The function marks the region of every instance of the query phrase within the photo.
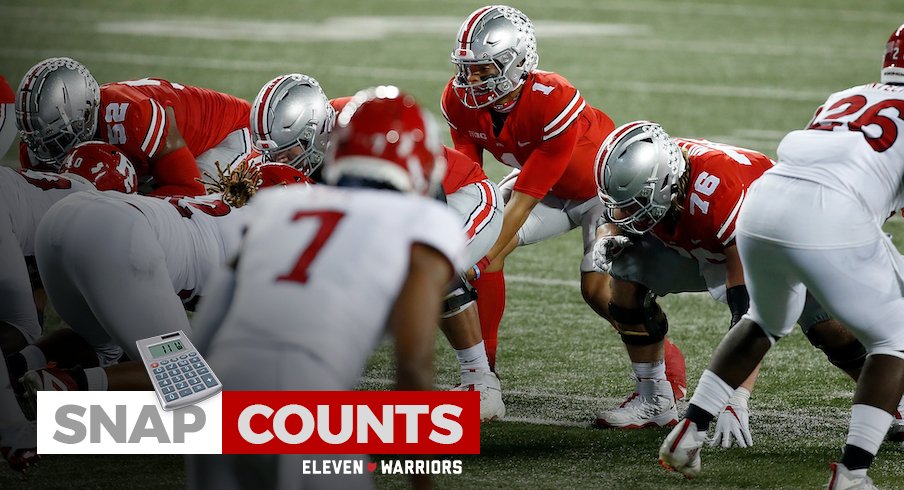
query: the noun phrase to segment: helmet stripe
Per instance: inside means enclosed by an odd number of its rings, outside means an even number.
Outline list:
[[[34,96],[34,85],[36,82],[38,73],[44,69],[45,63],[40,63],[32,68],[30,72],[26,74],[19,88],[19,92],[24,94],[18,111],[24,115],[21,119],[23,126],[23,130],[31,133],[34,129],[31,124],[29,107]]]
[[[460,49],[465,50],[467,49],[467,45],[472,42],[470,38],[473,32],[473,28],[484,14],[495,7],[491,6],[487,6],[472,13],[469,19],[465,22],[465,26],[460,37]]]
[[[263,136],[268,135],[267,126],[267,108],[270,104],[270,100],[274,94],[276,88],[286,79],[285,74],[273,80],[264,90],[262,96],[259,96],[259,104],[257,108],[256,123],[257,132],[258,136]]]

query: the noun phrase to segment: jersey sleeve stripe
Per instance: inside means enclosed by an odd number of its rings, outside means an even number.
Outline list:
[[[577,118],[586,106],[586,102],[582,102],[581,106],[576,110],[575,110],[566,122],[553,132],[545,134],[542,139],[544,141],[548,140],[556,136],[566,130]]]
[[[141,145],[141,151],[147,154],[150,154],[150,150],[154,140],[155,134],[161,115],[157,104],[155,100],[149,98],[149,103],[151,111],[151,119],[146,134],[145,138]]]
[[[734,207],[720,229],[717,233],[716,238],[722,241],[723,245],[729,243],[734,237],[734,227],[735,219],[740,209],[745,197],[745,191],[742,191],[741,195]],[[730,229],[733,231],[727,239],[723,239],[723,235]]]
[[[451,121],[449,117],[445,108],[445,104],[444,101],[441,101],[440,106],[441,112],[448,124],[451,128],[457,131],[458,129]]]
[[[580,92],[576,90],[576,93],[567,106],[548,124],[543,128],[544,133],[548,132],[558,124],[561,120],[565,118],[578,102],[581,98]]]
[[[152,148],[147,153],[149,157],[153,158],[160,147],[165,132],[166,122],[166,117],[165,110],[160,103],[152,99],[152,106],[156,108],[157,124],[154,130],[155,134]],[[154,127],[153,120],[152,122],[152,127]]]

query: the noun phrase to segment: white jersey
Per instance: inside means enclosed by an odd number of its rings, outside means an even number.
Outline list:
[[[29,170],[18,170],[6,167],[0,167],[0,224],[8,220],[12,231],[17,238],[24,256],[34,256],[34,241],[35,233],[42,217],[54,204],[72,193],[95,189],[93,185],[78,175],[70,174],[63,175]]]
[[[127,203],[142,213],[146,218],[163,249],[167,268],[175,291],[186,304],[203,295],[203,289],[212,272],[237,252],[241,236],[242,216],[246,208],[234,208],[223,202],[218,194],[195,197],[175,197],[161,198],[131,194],[103,193],[98,198]]]
[[[292,348],[315,358],[345,386],[354,386],[369,356],[383,335],[387,318],[407,275],[411,247],[415,242],[428,245],[446,256],[457,270],[462,270],[465,239],[458,216],[437,201],[388,191],[293,186],[283,189],[265,190],[254,197],[249,224],[236,265],[236,282],[231,308],[212,341],[211,350],[239,346]]]
[[[793,131],[783,139],[778,149],[779,164],[769,173],[812,181],[851,196],[861,203],[878,224],[884,223],[891,211],[901,208],[904,203],[902,180],[904,176],[904,87],[875,83],[851,88],[831,95],[815,115],[811,123],[805,130]]]

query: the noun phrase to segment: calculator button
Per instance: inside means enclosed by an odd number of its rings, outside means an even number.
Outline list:
[[[182,372],[185,373],[192,371],[192,368],[189,366],[182,366],[181,369]]]
[[[189,360],[192,363],[197,363],[201,362],[200,358],[196,357],[190,357]]]
[[[168,377],[167,376],[166,373],[159,373],[155,375],[157,381],[164,379]]]
[[[178,382],[185,381],[185,377],[182,375],[178,375],[171,378],[173,382]]]
[[[191,387],[193,388],[194,392],[198,392],[202,391],[207,388],[202,384],[198,384]]]
[[[160,367],[156,368],[155,367],[153,371],[155,374],[159,374],[164,372],[165,370],[164,368]]]
[[[159,381],[158,380],[158,385],[162,387],[171,385],[173,383],[168,379],[164,379]]]
[[[166,386],[161,389],[162,393],[165,394],[171,393],[175,391],[175,388],[171,386]]]
[[[188,360],[182,360],[178,362],[179,367],[180,366],[186,366],[190,364]]]
[[[187,354],[190,356],[196,356],[198,355],[196,351],[195,353],[194,351]]]
[[[197,374],[200,375],[208,374],[209,372],[207,368],[205,367],[206,368],[201,368],[197,370]]]
[[[156,362],[152,362],[154,363],[151,363],[150,367],[154,368],[158,368],[159,364]]]
[[[184,389],[188,387],[188,383],[183,381],[184,382],[179,382],[175,385],[177,389]]]
[[[212,387],[217,385],[218,384],[211,374],[207,374],[201,377],[207,387]]]
[[[190,389],[184,389],[180,391],[179,390],[179,395],[183,397],[189,396],[194,392]]]
[[[206,367],[203,363],[199,362],[196,362],[192,364],[192,367],[195,369],[200,369]]]
[[[174,401],[179,398],[179,394],[175,393],[170,393],[165,395],[165,401],[170,402]]]
[[[178,357],[181,359],[187,359],[188,355],[186,354],[184,354]]]
[[[199,378],[193,377],[194,378],[189,378],[188,381],[190,385],[195,385],[201,382]]]

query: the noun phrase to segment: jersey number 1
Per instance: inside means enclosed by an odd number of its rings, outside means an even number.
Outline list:
[[[304,284],[309,280],[308,269],[311,264],[334,231],[340,220],[344,217],[344,213],[337,211],[330,211],[320,210],[318,211],[300,211],[294,214],[291,221],[295,222],[302,219],[309,218],[318,218],[320,221],[320,226],[309,244],[301,253],[293,269],[289,273],[278,276],[277,281],[289,281]]]

